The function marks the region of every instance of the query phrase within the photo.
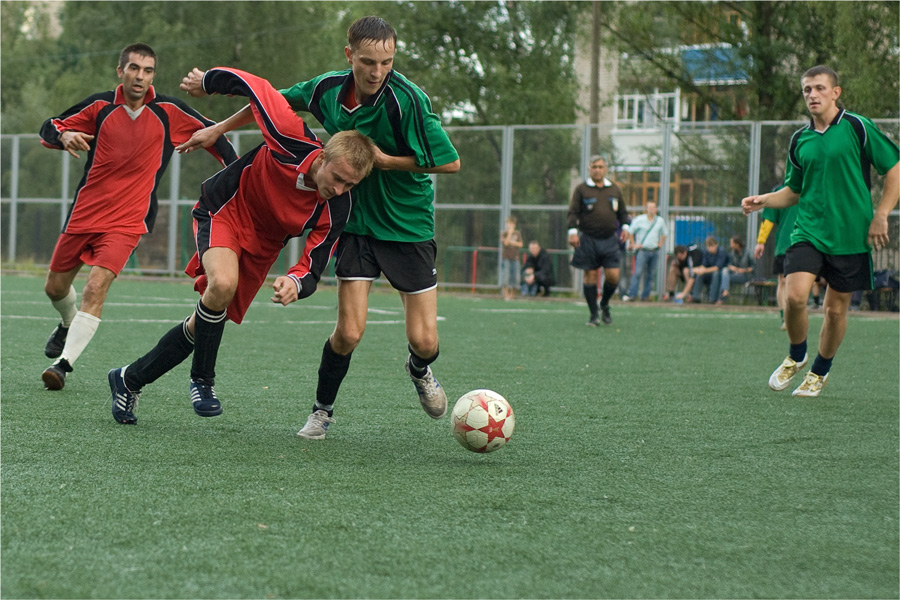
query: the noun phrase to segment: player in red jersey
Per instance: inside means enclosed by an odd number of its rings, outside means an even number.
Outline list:
[[[137,420],[133,412],[142,387],[156,380],[193,353],[190,389],[194,411],[201,416],[217,416],[223,409],[213,389],[217,352],[223,335],[226,317],[239,324],[287,241],[308,232],[300,261],[274,282],[274,302],[286,305],[313,294],[349,216],[352,204],[350,189],[371,172],[375,158],[375,144],[367,137],[355,131],[337,132],[324,146],[268,81],[237,69],[215,68],[204,73],[196,69],[184,79],[198,84],[188,91],[194,95],[217,94],[249,96],[254,116],[265,138],[262,144],[202,184],[201,198],[193,212],[198,250],[185,271],[197,279],[194,286],[202,295],[194,313],[163,336],[156,347],[133,363],[109,372],[113,416],[119,423],[134,424]]]
[[[121,51],[117,74],[122,83],[115,90],[94,94],[43,124],[40,134],[44,146],[67,151],[77,159],[80,152],[88,152],[84,175],[76,190],[70,211],[53,253],[44,290],[62,320],[48,340],[44,354],[57,360],[43,372],[42,379],[47,389],[58,390],[64,387],[67,375],[97,330],[108,290],[144,234],[152,230],[157,210],[156,189],[176,146],[189,139],[194,132],[214,124],[180,100],[156,94],[152,84],[156,71],[156,54],[146,44],[131,44]],[[238,157],[227,139],[222,135],[208,150],[223,166],[232,162]],[[82,293],[80,309],[76,309],[76,292],[72,282],[84,264],[92,266]]]

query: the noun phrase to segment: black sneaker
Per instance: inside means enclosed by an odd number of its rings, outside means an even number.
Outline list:
[[[60,322],[51,334],[46,343],[44,353],[49,358],[58,358],[61,354],[64,347],[68,332],[68,328],[63,326],[61,322]]]
[[[137,424],[137,419],[133,412],[140,397],[140,392],[133,392],[128,389],[124,381],[124,375],[127,367],[123,367],[109,371],[108,376],[109,383],[112,396],[112,414],[115,420],[121,424]]]
[[[589,321],[585,324],[588,326],[598,327],[600,324],[600,319],[598,314],[591,314]]]
[[[42,379],[47,390],[62,390],[65,384],[67,373],[72,372],[73,369],[65,359],[60,359],[47,368],[42,374]]]
[[[601,306],[601,319],[603,323],[607,325],[611,324],[612,320],[611,318],[609,306],[607,305],[605,306]]]
[[[203,417],[207,417],[218,416],[223,412],[221,404],[214,392],[213,386],[202,381],[191,380],[190,387],[190,392],[193,408],[196,414]]]

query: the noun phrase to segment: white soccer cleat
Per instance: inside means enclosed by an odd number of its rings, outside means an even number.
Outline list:
[[[802,362],[796,362],[788,356],[772,374],[769,379],[769,387],[775,391],[781,391],[787,388],[794,376],[806,366],[808,359],[808,355],[804,355]]]
[[[297,434],[298,437],[310,440],[317,440],[324,439],[329,425],[336,421],[331,417],[329,417],[327,412],[323,410],[318,410],[310,414],[305,425]]]
[[[426,413],[433,419],[441,419],[446,413],[448,404],[446,395],[442,387],[433,375],[431,368],[427,367],[425,375],[421,378],[414,376],[411,371],[410,366],[411,356],[406,361],[405,368],[415,386],[421,404]]]
[[[820,376],[809,371],[806,375],[801,385],[792,392],[792,396],[799,397],[818,397],[827,382],[828,374]]]

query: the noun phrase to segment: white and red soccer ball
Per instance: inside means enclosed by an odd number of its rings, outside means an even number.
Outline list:
[[[512,436],[515,426],[515,416],[512,408],[504,397],[492,390],[480,389],[466,393],[456,401],[451,414],[451,425],[453,436],[462,446],[471,451],[479,453],[492,452],[504,446]]]

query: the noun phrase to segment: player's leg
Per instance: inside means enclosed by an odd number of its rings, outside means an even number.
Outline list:
[[[306,423],[298,432],[298,437],[314,440],[324,439],[329,425],[334,423],[333,415],[336,398],[350,365],[352,354],[362,339],[365,330],[368,308],[368,297],[372,282],[368,280],[346,280],[338,279],[338,317],[334,331],[324,344],[319,366],[315,401]]]
[[[846,332],[847,322],[847,314],[851,302],[852,292],[838,292],[830,286],[826,289],[823,307],[825,313],[818,346],[818,353],[809,372],[800,386],[793,392],[793,396],[802,396],[813,397],[818,396],[825,384],[834,358]]]
[[[447,399],[444,390],[434,377],[430,365],[438,358],[439,346],[437,328],[437,291],[435,287],[418,293],[400,293],[405,312],[406,332],[408,342],[409,356],[406,363],[406,368],[416,388],[422,406],[428,415],[436,419],[443,417],[447,409]]]
[[[644,277],[646,271],[648,253],[639,249],[635,255],[635,267],[628,287],[627,296],[629,300],[638,298],[640,285]]]
[[[112,413],[115,420],[122,424],[137,424],[137,418],[134,413],[143,386],[151,383],[184,361],[193,351],[193,332],[188,327],[189,317],[169,330],[151,350],[130,364],[110,371],[108,377],[112,398]]]
[[[601,320],[604,324],[609,325],[612,319],[610,314],[609,301],[617,289],[620,277],[620,269],[617,267],[613,268],[608,266],[604,266],[604,282],[599,306],[601,313]]]
[[[789,341],[789,355],[771,375],[769,381],[770,388],[776,391],[780,391],[786,388],[795,375],[804,368],[808,360],[807,338],[808,332],[808,316],[806,304],[806,299],[815,279],[815,275],[808,272],[798,271],[787,274],[785,280],[785,320]]]
[[[590,318],[586,325],[593,326],[599,326],[600,322],[599,316],[598,297],[598,269],[590,269],[584,271],[583,282],[583,295],[589,309]]]
[[[201,259],[207,278],[207,285],[187,326],[194,334],[194,349],[191,373],[191,399],[195,412],[200,416],[216,416],[222,413],[221,404],[214,392],[215,370],[218,350],[221,343],[227,317],[227,309],[238,287],[239,273],[239,261],[237,253],[229,247],[211,247],[204,252]]]
[[[44,289],[45,293],[50,300],[53,307],[60,314],[60,322],[52,332],[45,345],[45,355],[49,358],[58,358],[62,352],[71,323],[77,312],[77,294],[73,282],[82,265],[79,260],[78,265],[64,272],[48,271]]]
[[[644,280],[641,293],[641,300],[648,301],[650,296],[654,282],[657,268],[658,258],[658,251],[656,250],[644,252],[645,257]],[[656,298],[661,298],[662,295],[658,293]]]

